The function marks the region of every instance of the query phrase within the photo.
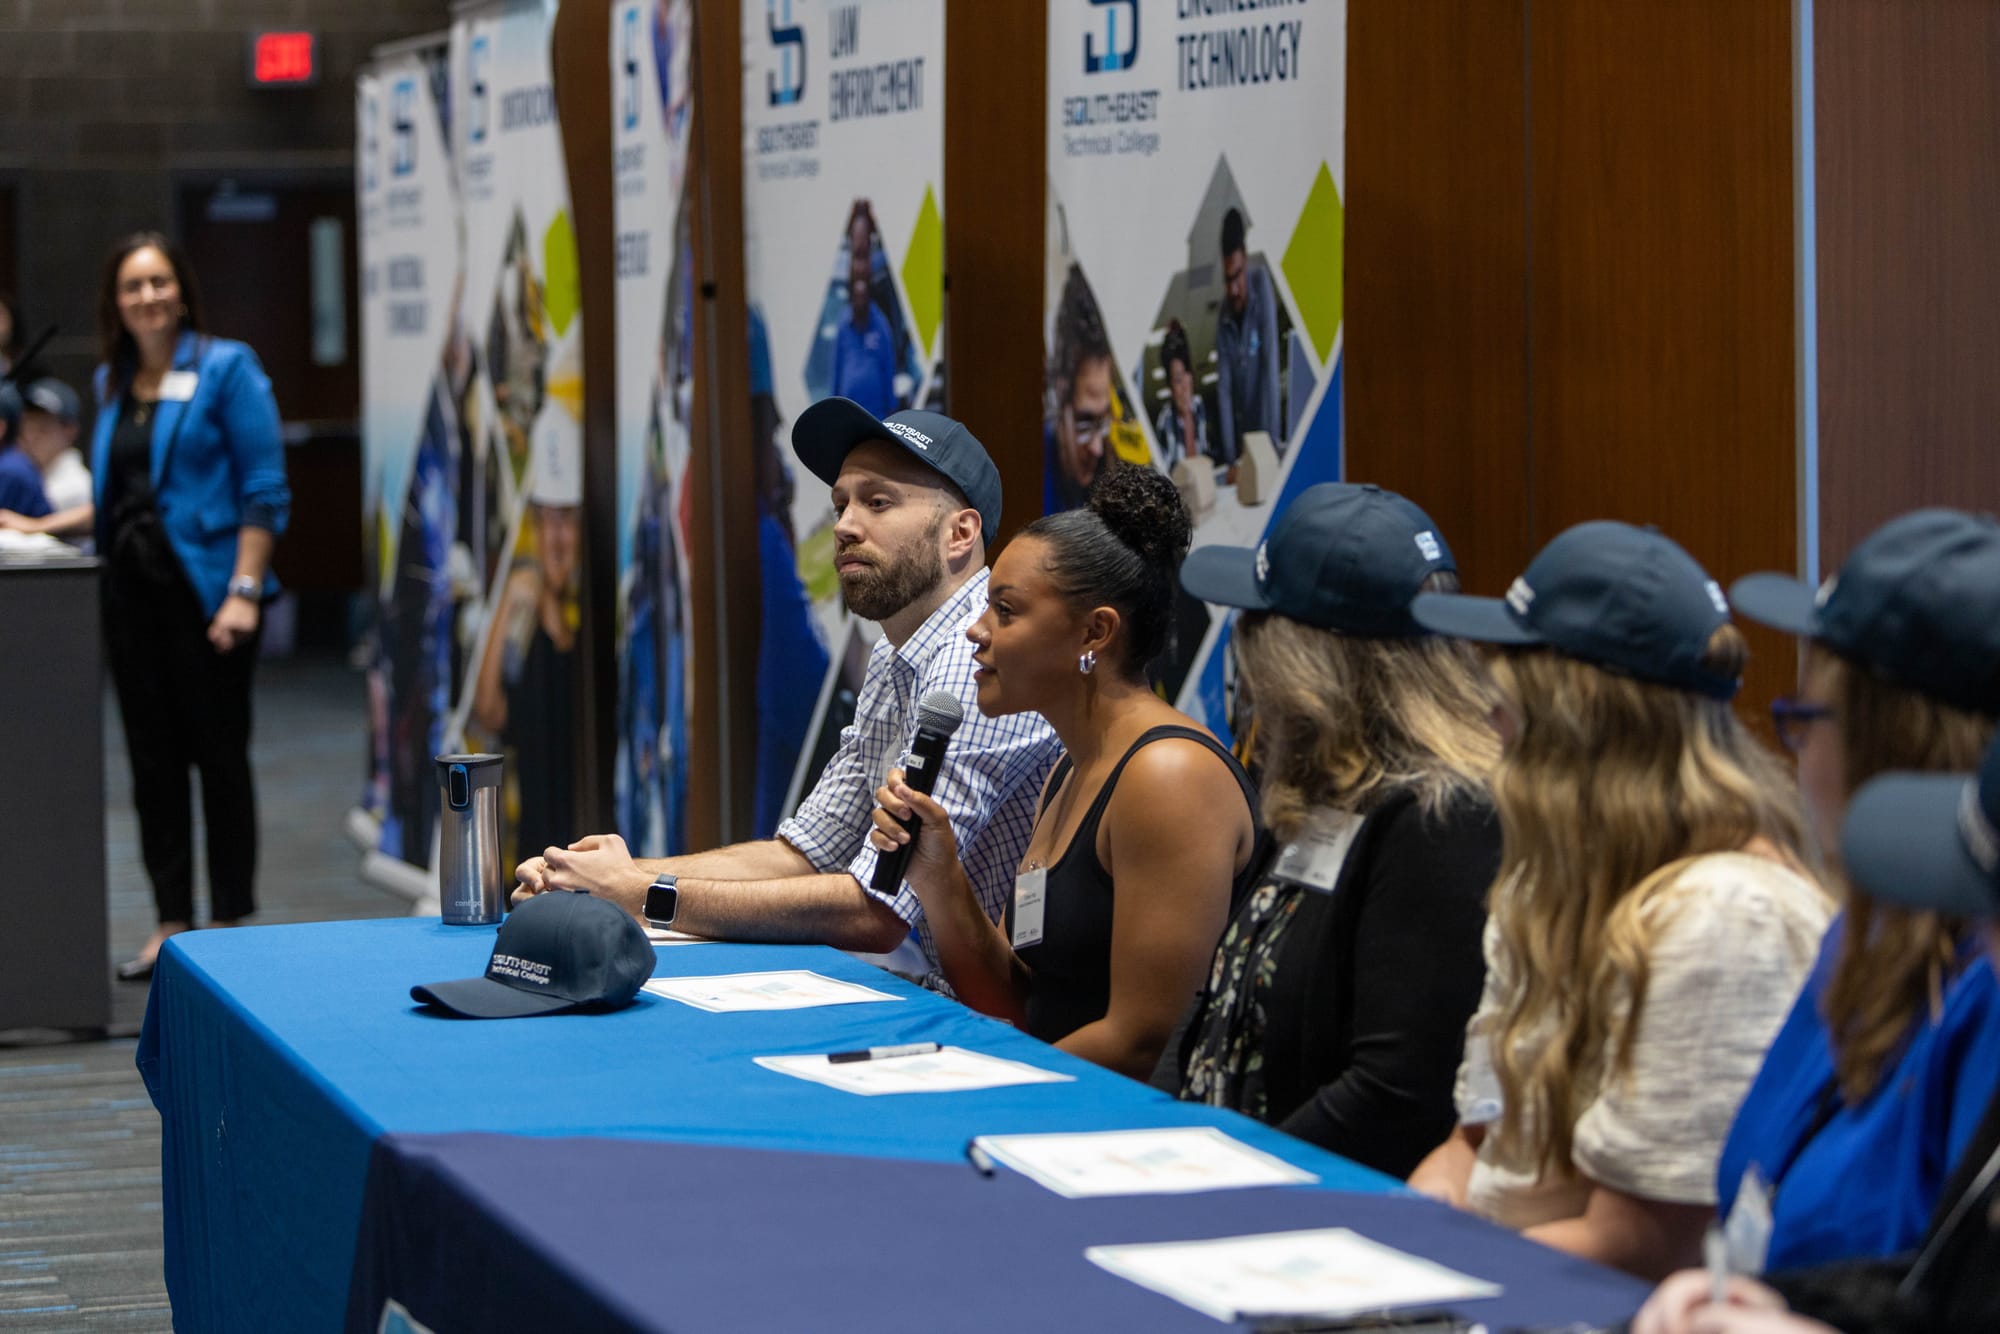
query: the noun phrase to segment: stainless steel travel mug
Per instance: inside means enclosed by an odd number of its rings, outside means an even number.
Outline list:
[[[501,858],[500,794],[504,757],[497,754],[447,754],[434,757],[441,789],[440,818],[440,904],[443,923],[461,925],[489,925],[501,922],[506,910],[505,873]]]

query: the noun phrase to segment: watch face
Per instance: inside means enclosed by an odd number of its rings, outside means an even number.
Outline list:
[[[649,921],[662,926],[671,925],[676,912],[678,891],[674,885],[656,883],[648,888],[643,914]]]

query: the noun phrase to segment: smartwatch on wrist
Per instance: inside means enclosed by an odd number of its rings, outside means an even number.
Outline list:
[[[670,928],[676,915],[678,895],[677,876],[672,873],[662,873],[647,890],[643,914],[649,925],[660,928]]]
[[[260,581],[250,576],[234,576],[227,585],[227,595],[248,599],[253,602],[261,602],[262,585]]]

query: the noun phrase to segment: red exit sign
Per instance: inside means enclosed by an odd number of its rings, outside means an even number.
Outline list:
[[[317,38],[315,32],[299,30],[259,31],[251,35],[249,79],[250,86],[258,88],[302,87],[316,85],[319,75]]]

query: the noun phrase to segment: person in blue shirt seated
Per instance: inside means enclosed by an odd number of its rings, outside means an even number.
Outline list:
[[[1720,1286],[1710,1270],[1684,1270],[1663,1282],[1629,1326],[1631,1334],[1886,1334],[2000,1330],[2000,1133],[2000,1095],[1995,1095],[1953,1168],[1925,1231],[1897,1256],[1842,1260],[1774,1273],[1762,1282],[1736,1276]],[[1854,792],[1839,836],[1849,881],[1879,905],[1888,901],[1953,920],[1983,922],[1987,967],[2000,966],[2000,744],[1988,749],[1977,774],[1891,773],[1873,779]],[[1891,1166],[1865,1184],[1878,1188],[1900,1184]],[[1988,1084],[1994,1075],[1990,1061],[1981,1067]]]
[[[1813,971],[1738,1113],[1718,1166],[1718,1209],[1755,1233],[1770,1216],[1767,1262],[1774,1269],[1897,1252],[1919,1240],[1950,1166],[1976,1126],[2000,1065],[2000,992],[1971,922],[1879,902],[1850,885],[1842,914],[1829,931]],[[1849,794],[1882,770],[1965,770],[1976,764],[2000,712],[2000,523],[1954,511],[1932,508],[1895,519],[1861,542],[1817,601],[1810,586],[1783,574],[1757,574],[1738,581],[1731,596],[1745,616],[1808,638],[1801,696],[1773,706],[1781,737],[1798,753],[1800,785],[1822,847],[1832,848]]]
[[[896,340],[888,320],[872,298],[871,278],[874,231],[872,216],[865,201],[856,201],[848,226],[848,276],[849,318],[841,322],[836,332],[832,374],[831,395],[851,399],[879,418],[895,411],[898,406],[894,382],[896,366]]]
[[[23,412],[23,402],[16,387],[9,381],[0,381],[0,528],[24,528],[29,526],[16,520],[40,520],[51,512],[39,469],[18,445],[19,426]]]

